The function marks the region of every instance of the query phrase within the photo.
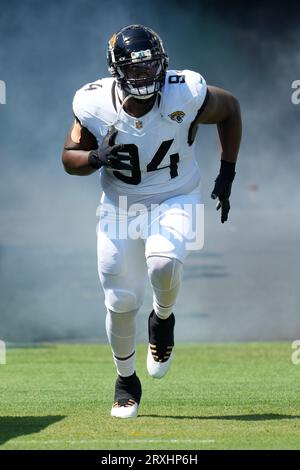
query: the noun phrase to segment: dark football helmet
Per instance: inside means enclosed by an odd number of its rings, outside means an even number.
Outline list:
[[[121,29],[121,30],[113,35],[108,44],[107,57],[109,68],[109,72],[115,77],[119,87],[128,95],[129,94],[137,98],[148,98],[160,90],[164,83],[165,76],[168,65],[168,57],[166,53],[161,39],[154,31],[147,27],[140,25],[131,25]]]

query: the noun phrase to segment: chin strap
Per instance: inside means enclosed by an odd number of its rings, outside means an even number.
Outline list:
[[[133,95],[128,94],[122,102],[117,114],[116,118],[112,125],[118,124],[117,123],[119,119],[120,114],[125,104],[128,100],[128,99],[132,97]]]
[[[160,90],[157,92],[160,97],[160,101],[161,100],[159,104],[159,109],[161,117],[163,117],[162,108],[163,110],[163,100],[164,98],[162,93]]]
[[[154,92],[153,95],[141,98],[142,97],[137,98],[135,95],[129,94],[122,100],[121,105],[117,113],[116,119],[114,121],[111,125],[115,126],[117,123],[119,119],[120,114],[125,104],[129,99],[129,98],[142,99],[148,99],[154,95]],[[161,92],[159,91],[156,93],[159,94],[161,98],[161,103],[163,98],[163,97]],[[118,97],[119,95],[118,91],[117,89]]]
[[[154,96],[155,93],[152,93],[152,94],[144,96],[142,95],[130,95],[133,96],[135,99],[140,100],[146,100]]]

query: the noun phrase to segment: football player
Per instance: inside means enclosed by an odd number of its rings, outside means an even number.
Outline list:
[[[117,371],[114,402],[111,411],[112,416],[122,418],[137,417],[142,391],[141,384],[135,369],[135,325],[136,315],[143,302],[145,283],[148,277],[153,290],[153,308],[148,321],[149,342],[147,360],[148,373],[155,378],[161,378],[167,373],[174,354],[174,306],[181,282],[182,266],[189,251],[187,244],[193,222],[191,214],[186,209],[187,205],[194,207],[202,202],[199,188],[200,174],[195,155],[195,138],[198,124],[216,124],[221,148],[220,170],[215,182],[211,195],[220,210],[222,224],[227,220],[230,207],[229,201],[241,136],[241,122],[239,102],[230,92],[206,84],[205,79],[195,71],[168,69],[168,58],[161,39],[152,29],[141,25],[130,25],[115,33],[109,41],[107,55],[110,77],[97,80],[84,86],[75,94],[73,105],[75,120],[66,138],[62,158],[65,170],[71,175],[89,175],[99,170],[102,189],[97,235],[98,271],[105,297],[107,333]]]

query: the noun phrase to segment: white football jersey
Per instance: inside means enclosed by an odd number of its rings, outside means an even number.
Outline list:
[[[189,145],[188,140],[189,129],[206,98],[207,88],[204,78],[198,73],[187,70],[167,70],[165,83],[152,109],[146,114],[138,118],[129,115],[122,108],[118,90],[114,78],[105,78],[86,85],[76,92],[73,102],[73,110],[81,125],[87,128],[96,138],[99,146],[108,130],[109,126],[114,125],[118,133],[116,139],[116,144],[127,144],[124,151],[130,155],[130,163],[135,167],[133,171],[126,170],[118,171],[104,167],[100,168],[100,175],[102,188],[107,197],[113,201],[117,201],[118,196],[128,195],[130,204],[137,202],[150,203],[163,200],[178,194],[186,194],[198,186],[200,179],[199,169],[195,156],[195,144]]]

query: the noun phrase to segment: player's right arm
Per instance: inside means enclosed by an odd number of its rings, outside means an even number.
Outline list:
[[[62,161],[65,171],[69,174],[83,176],[89,175],[97,171],[97,168],[92,167],[89,162],[89,155],[91,151],[97,149],[98,145],[95,137],[87,128],[83,127],[77,119],[76,119],[66,136],[62,156]]]
[[[79,121],[76,119],[66,137],[62,157],[62,161],[66,172],[72,175],[86,176],[93,173],[104,166],[108,168],[119,170],[128,170],[132,171],[133,167],[130,162],[130,156],[124,153],[124,144],[115,144],[117,132],[114,126],[110,126],[107,133],[99,147],[98,146],[97,140],[89,130],[81,125]]]

